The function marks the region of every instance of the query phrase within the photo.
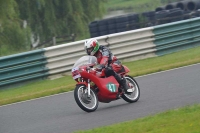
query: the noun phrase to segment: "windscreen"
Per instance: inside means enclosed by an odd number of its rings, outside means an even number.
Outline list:
[[[79,68],[81,66],[91,66],[97,64],[97,58],[94,56],[84,56],[82,57],[76,61],[76,62],[73,67],[74,68]]]

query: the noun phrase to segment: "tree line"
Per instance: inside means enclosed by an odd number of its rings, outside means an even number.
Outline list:
[[[42,42],[56,36],[60,36],[72,34],[77,34],[78,38],[89,37],[87,31],[88,27],[88,23],[92,21],[96,18],[101,18],[105,10],[104,7],[106,0],[0,0],[0,56],[26,51],[30,50],[32,43],[38,39]]]

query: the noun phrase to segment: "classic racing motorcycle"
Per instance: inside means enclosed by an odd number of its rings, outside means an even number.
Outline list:
[[[126,79],[127,85],[134,91],[131,93],[126,93],[113,76],[106,77],[103,69],[100,73],[95,67],[97,64],[97,58],[94,56],[84,56],[77,60],[72,69],[72,74],[73,78],[77,83],[74,92],[74,97],[76,102],[81,109],[87,112],[91,112],[95,111],[98,107],[99,102],[108,103],[115,100],[123,98],[126,102],[132,103],[138,101],[138,100],[140,96],[140,90],[138,85],[135,79],[128,75],[127,74],[130,70],[125,66],[123,64],[123,72],[119,73],[122,77]]]

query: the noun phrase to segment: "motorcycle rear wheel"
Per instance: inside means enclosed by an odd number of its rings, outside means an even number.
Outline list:
[[[125,101],[130,103],[137,102],[140,97],[140,90],[139,86],[136,81],[135,79],[130,76],[126,75],[128,76],[125,76],[127,83],[128,85],[129,83],[129,87],[130,86],[135,90],[133,92],[129,94],[124,94],[126,93],[122,94],[122,97]]]
[[[77,85],[74,91],[74,97],[76,102],[81,109],[87,112],[91,112],[95,111],[98,107],[98,103],[99,104],[97,96],[95,92],[93,91],[95,90],[90,89],[90,97],[88,97],[88,94],[87,89],[85,85]]]

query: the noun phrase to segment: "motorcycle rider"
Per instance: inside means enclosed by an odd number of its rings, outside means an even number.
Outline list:
[[[98,71],[101,71],[104,67],[105,69],[105,74],[107,77],[112,76],[114,76],[118,83],[123,87],[125,92],[128,93],[134,92],[133,91],[133,90],[129,88],[126,82],[126,79],[121,77],[118,73],[124,70],[124,69],[120,61],[113,55],[108,47],[99,44],[99,42],[95,39],[94,38],[86,40],[84,46],[85,44],[85,49],[87,54],[90,55],[95,56],[97,59],[99,65],[97,67]]]

